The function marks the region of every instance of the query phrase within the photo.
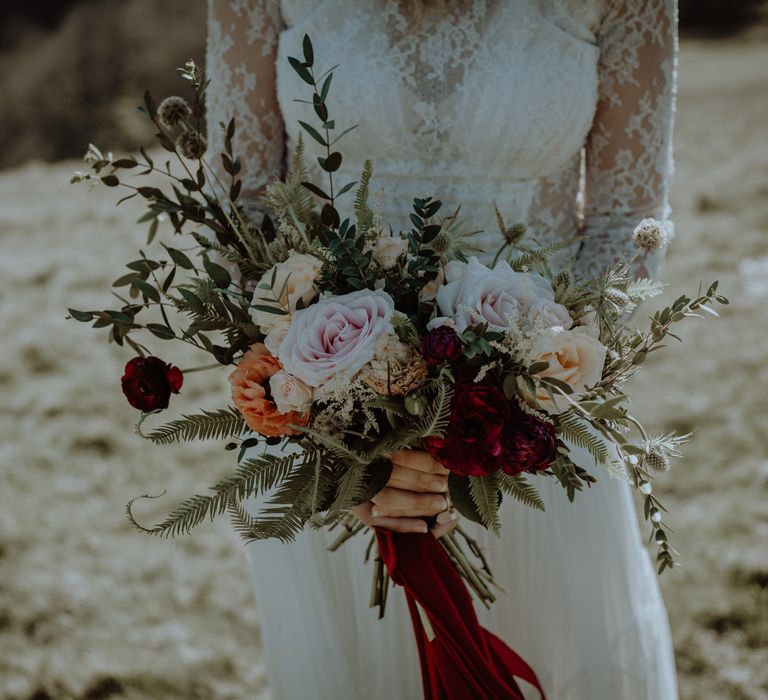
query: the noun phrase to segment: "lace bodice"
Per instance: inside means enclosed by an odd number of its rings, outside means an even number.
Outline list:
[[[634,252],[630,233],[641,218],[651,216],[665,221],[670,232],[668,186],[672,170],[671,135],[674,107],[677,36],[675,0],[449,0],[449,12],[419,31],[414,29],[411,2],[380,0],[209,0],[208,71],[209,141],[212,154],[222,149],[223,133],[219,123],[234,114],[238,125],[237,149],[244,161],[244,191],[254,195],[268,179],[282,173],[295,148],[300,128],[297,119],[314,122],[314,110],[296,99],[308,99],[308,90],[286,61],[289,55],[299,56],[304,33],[312,36],[319,72],[338,64],[328,100],[338,130],[360,124],[339,142],[344,159],[335,181],[341,184],[358,179],[365,157],[374,159],[373,186],[383,186],[383,215],[395,227],[409,228],[408,215],[412,197],[433,195],[445,202],[445,215],[460,205],[468,229],[485,231],[476,240],[491,255],[501,241],[492,205],[495,201],[507,223],[525,222],[543,244],[579,237],[579,241],[559,254],[560,265],[576,258],[576,272],[585,275]],[[307,156],[315,181],[325,182],[314,156],[323,154],[320,145],[305,137]],[[659,255],[636,261],[636,274],[656,274],[661,261]]]

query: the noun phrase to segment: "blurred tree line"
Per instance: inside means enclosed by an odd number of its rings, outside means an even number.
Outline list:
[[[90,141],[105,149],[132,149],[152,140],[152,128],[135,109],[146,87],[160,98],[181,91],[184,87],[174,69],[192,58],[202,66],[205,58],[206,0],[27,0],[0,5],[0,140],[0,168],[13,166],[31,158],[50,160],[82,156]],[[682,33],[715,36],[732,34],[765,17],[765,0],[679,0]]]

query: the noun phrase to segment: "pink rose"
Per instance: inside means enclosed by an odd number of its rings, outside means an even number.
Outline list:
[[[386,292],[379,290],[362,290],[340,296],[324,298],[307,308],[294,313],[289,330],[280,348],[279,358],[286,371],[313,387],[320,387],[342,372],[350,378],[373,358],[376,341],[381,335],[391,329],[391,319],[394,312],[394,301]]]
[[[491,269],[481,264],[476,257],[471,257],[468,263],[450,263],[446,268],[446,284],[439,289],[436,297],[439,310],[446,316],[454,318],[458,331],[461,332],[471,325],[486,322],[496,330],[511,330],[522,317],[527,317],[530,310],[545,302],[554,302],[554,293],[550,284],[542,275],[514,271],[504,260]]]

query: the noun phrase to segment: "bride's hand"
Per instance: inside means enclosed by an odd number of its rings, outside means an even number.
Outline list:
[[[393,469],[387,485],[369,501],[354,508],[352,512],[369,527],[378,527],[404,533],[426,533],[429,529],[424,517],[437,516],[437,522],[431,531],[438,538],[450,531],[457,525],[458,514],[451,505],[448,490],[448,470],[424,451],[401,450],[392,454],[391,458]]]

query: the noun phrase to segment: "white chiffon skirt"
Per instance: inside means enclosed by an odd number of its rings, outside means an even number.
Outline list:
[[[549,700],[676,700],[677,693],[674,657],[667,615],[652,562],[641,538],[630,486],[623,480],[609,477],[604,470],[594,470],[599,482],[570,503],[563,489],[551,478],[534,478],[547,508],[543,513],[506,498],[502,507],[502,535],[500,539],[463,520],[462,524],[483,544],[497,582],[505,589],[489,611],[475,603],[480,622],[524,657],[536,671]],[[267,540],[248,544],[247,550],[260,620],[267,674],[272,700],[416,700],[422,697],[418,654],[402,588],[390,588],[385,619],[378,620],[377,611],[368,607],[373,569],[363,563],[368,537],[356,536],[333,554],[325,550],[338,532],[306,530],[291,545]],[[539,697],[529,686],[525,698]]]

